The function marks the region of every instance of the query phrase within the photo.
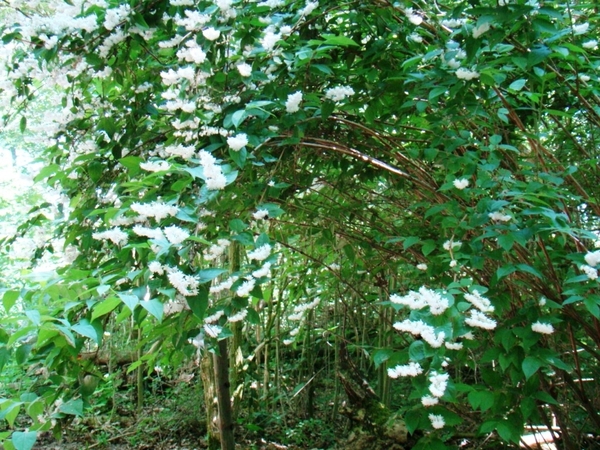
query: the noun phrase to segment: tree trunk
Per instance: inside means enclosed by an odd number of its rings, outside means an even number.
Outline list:
[[[206,351],[203,351],[201,362],[201,375],[204,391],[204,401],[207,418],[207,438],[208,450],[218,450],[220,447],[220,443],[218,423],[218,414],[215,405],[215,393],[214,372],[212,355]]]
[[[227,340],[220,340],[218,344],[219,355],[213,354],[214,366],[214,372],[217,392],[217,396],[219,415],[219,430],[222,450],[235,450],[234,432],[233,413],[231,403],[229,373],[229,366]]]

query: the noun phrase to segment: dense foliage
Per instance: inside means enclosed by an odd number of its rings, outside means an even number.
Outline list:
[[[334,383],[333,418],[341,404],[338,376],[348,358],[369,378],[383,404],[399,412],[420,448],[449,448],[464,440],[518,443],[527,425],[557,423],[564,449],[588,448],[600,428],[598,378],[600,355],[600,297],[598,293],[598,147],[600,115],[598,42],[592,38],[599,13],[593,2],[451,1],[409,3],[310,1],[81,0],[65,2],[8,2],[2,37],[6,49],[1,89],[11,108],[4,122],[27,130],[27,109],[41,89],[59,93],[61,113],[55,114],[38,179],[59,191],[64,201],[39,205],[15,237],[21,239],[44,221],[56,238],[39,244],[32,259],[65,252],[56,271],[4,288],[0,368],[11,362],[37,370],[38,382],[19,396],[3,397],[0,407],[10,429],[1,435],[20,450],[34,444],[38,432],[60,426],[60,417],[82,415],[104,374],[89,353],[115,352],[119,345],[110,334],[135,343],[136,357],[128,371],[173,370],[200,355],[229,352],[234,405],[252,411],[256,383],[267,409],[283,404],[280,395],[294,388],[307,395],[306,411],[312,416],[313,379]],[[293,380],[285,376],[280,362],[300,357]],[[20,411],[30,416],[27,428],[13,428]]]

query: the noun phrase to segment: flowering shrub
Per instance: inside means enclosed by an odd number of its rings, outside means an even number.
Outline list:
[[[600,301],[598,294],[598,216],[596,158],[599,119],[597,41],[589,38],[598,14],[591,6],[514,1],[450,2],[423,5],[297,1],[161,0],[155,2],[88,0],[26,3],[10,0],[2,36],[5,47],[0,89],[11,109],[4,122],[27,129],[26,107],[42,84],[60,93],[59,112],[46,128],[45,166],[37,176],[62,194],[53,223],[65,250],[75,248],[74,257],[39,287],[4,293],[4,308],[28,324],[5,341],[8,347],[23,347],[21,337],[36,336],[34,350],[54,374],[66,366],[80,370],[74,354],[88,341],[100,347],[106,318],[132,319],[149,341],[171,342],[178,352],[192,345],[209,347],[231,335],[230,323],[258,324],[261,320],[258,306],[280,265],[292,264],[293,256],[279,260],[285,249],[299,245],[298,228],[317,229],[313,242],[343,250],[344,258],[334,264],[326,255],[319,261],[334,278],[358,283],[367,272],[386,293],[399,285],[409,294],[389,293],[389,301],[403,317],[392,324],[399,341],[381,350],[376,360],[399,383],[409,376],[415,401],[402,411],[410,431],[426,430],[420,448],[444,448],[464,426],[477,437],[493,433],[506,442],[518,443],[526,423],[559,423],[566,448],[582,448],[587,431],[600,429],[600,422],[582,380],[598,376]],[[319,298],[293,306],[287,343],[292,346],[308,313],[324,302]],[[27,435],[6,433],[18,450],[53,423],[35,417]],[[1,407],[12,426],[22,403],[7,399]],[[18,312],[17,299],[41,305],[41,312]],[[381,293],[369,284],[362,295],[371,300]],[[297,290],[311,288],[307,271]],[[40,260],[48,247],[27,253]],[[80,414],[81,408],[62,408],[62,414]],[[79,402],[78,392],[68,392],[66,401]],[[228,264],[239,250],[240,267]],[[395,274],[398,266],[411,275]],[[364,198],[351,197],[355,188]]]

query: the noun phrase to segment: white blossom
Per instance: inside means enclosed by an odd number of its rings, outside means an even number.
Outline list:
[[[430,393],[435,397],[439,398],[443,396],[446,390],[449,377],[447,373],[440,374],[434,371],[429,375],[429,380],[430,384],[429,389]]]
[[[584,258],[586,262],[589,266],[594,267],[600,263],[600,251],[595,251],[593,252],[588,252],[584,257]]]
[[[239,297],[245,297],[249,296],[250,292],[254,289],[256,281],[252,278],[250,278],[250,279],[243,282],[241,286],[237,288],[236,293]]]
[[[318,6],[318,1],[313,1],[307,0],[307,1],[304,8],[299,13],[303,16],[307,16],[311,14]]]
[[[150,238],[151,239],[164,240],[165,236],[163,232],[160,228],[153,228],[147,227],[137,224],[131,229],[136,235]]]
[[[586,265],[581,265],[580,268],[590,280],[594,280],[598,279],[598,273],[597,269],[594,268]]]
[[[260,278],[268,276],[270,276],[271,270],[271,263],[266,262],[261,268],[257,270],[252,272],[252,276],[255,278]]]
[[[473,71],[468,69],[462,68],[458,68],[455,73],[458,79],[459,78],[460,79],[471,80],[479,77],[480,75],[477,71]]]
[[[387,371],[389,378],[408,377],[414,377],[422,373],[423,369],[418,362],[410,362],[405,365],[398,365],[393,368],[388,368]]]
[[[166,171],[169,170],[170,166],[169,162],[164,161],[160,160],[162,161],[152,161],[144,162],[140,163],[140,168],[147,171],[152,172]]]
[[[479,37],[490,29],[490,24],[489,22],[485,22],[480,25],[475,27],[472,32],[473,37],[476,39],[480,38]]]
[[[469,186],[469,180],[465,178],[460,178],[462,179],[455,179],[453,182],[454,187],[457,189],[462,190]]]
[[[299,105],[301,103],[302,99],[302,94],[301,90],[296,92],[288,95],[287,100],[285,105],[286,107],[286,111],[289,113],[294,113],[300,110]]]
[[[445,426],[445,422],[443,416],[439,415],[431,414],[428,415],[429,419],[431,422],[433,428],[436,429],[440,429],[444,427]]]
[[[223,310],[219,310],[213,314],[204,318],[204,323],[207,324],[215,323],[216,322],[225,314]]]
[[[454,241],[451,239],[452,240],[445,241],[443,245],[444,250],[449,251],[460,248],[462,244],[462,242],[458,241]]]
[[[241,63],[235,66],[242,77],[250,77],[252,73],[252,66],[246,63]]]
[[[419,270],[424,271],[426,271],[428,268],[427,264],[423,263],[419,263],[421,264],[417,264],[416,268]]]
[[[422,43],[423,41],[423,37],[416,33],[413,33],[409,35],[408,38],[414,42],[418,43]]]
[[[462,349],[463,348],[463,344],[459,342],[452,343],[450,342],[446,342],[445,345],[446,348],[450,350],[453,350],[457,351]]]
[[[325,98],[329,99],[335,102],[341,101],[350,96],[354,95],[354,91],[351,87],[347,86],[339,86],[330,88],[325,91]]]
[[[281,35],[278,33],[273,33],[272,31],[268,31],[262,39],[261,44],[264,49],[268,51],[272,50],[277,42],[281,39]]]
[[[582,47],[586,49],[597,49],[598,45],[598,41],[596,39],[592,39],[592,40],[587,41],[582,44]]]
[[[92,238],[98,240],[109,240],[116,245],[123,245],[127,243],[128,239],[128,235],[118,227],[113,228],[102,232],[97,232],[92,234]]]
[[[469,310],[470,317],[464,320],[466,324],[472,327],[480,328],[490,330],[494,329],[497,325],[496,321],[488,317],[480,311],[476,310]]]
[[[179,210],[177,206],[171,205],[166,204],[162,202],[154,201],[155,202],[146,203],[142,204],[142,203],[135,202],[129,207],[135,212],[136,212],[145,218],[152,217],[158,222],[169,216],[175,216]]]
[[[436,334],[435,329],[431,326],[420,320],[414,321],[406,318],[403,322],[395,322],[393,326],[396,330],[408,332],[416,336],[421,336],[431,347],[436,348],[441,347],[445,339],[445,334],[442,330]]]
[[[231,322],[237,322],[242,320],[247,316],[248,312],[248,310],[246,309],[242,309],[242,310],[235,314],[229,317],[228,316],[228,321]]]
[[[494,211],[496,212],[489,213],[488,216],[492,221],[499,222],[507,222],[511,220],[512,216],[504,214],[502,212]]]
[[[188,231],[174,225],[164,228],[164,233],[167,239],[171,244],[176,245],[180,244],[187,239],[190,235]]]
[[[215,325],[205,324],[203,328],[207,335],[213,338],[217,338],[221,332],[222,331],[222,327]]]
[[[587,23],[577,24],[573,24],[572,27],[573,33],[576,35],[578,35],[586,33],[589,27],[589,23],[585,22]]]
[[[426,395],[421,398],[421,402],[425,408],[426,407],[433,406],[439,403],[439,398],[428,395]]]
[[[167,267],[167,276],[171,284],[181,295],[186,296],[190,296],[197,295],[198,291],[198,286],[199,282],[195,277],[183,273],[177,268]]]
[[[234,151],[238,151],[242,148],[246,146],[249,142],[245,133],[241,133],[235,136],[231,136],[227,138],[227,143],[232,150]]]
[[[494,306],[492,306],[490,300],[482,296],[477,290],[473,290],[473,292],[471,293],[464,294],[464,298],[470,303],[474,306],[480,311],[484,313],[489,313],[494,312]]]
[[[248,258],[251,260],[263,261],[265,259],[270,255],[271,250],[271,246],[269,244],[265,244],[248,253]]]
[[[213,41],[219,38],[221,33],[221,32],[212,27],[211,27],[204,29],[202,32],[203,36],[208,40]]]
[[[264,209],[259,209],[251,215],[256,220],[262,220],[268,218],[269,214],[268,210]]]
[[[160,262],[156,261],[152,261],[148,264],[148,268],[152,274],[153,273],[160,275],[164,275],[164,269]]]
[[[548,323],[544,323],[539,321],[534,322],[531,327],[534,332],[544,334],[551,334],[554,332],[554,328],[552,324]]]

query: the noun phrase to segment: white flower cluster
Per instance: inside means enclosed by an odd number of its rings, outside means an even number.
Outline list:
[[[151,239],[164,240],[165,236],[163,232],[160,228],[152,228],[143,226],[138,224],[133,227],[132,230],[137,236],[147,237]]]
[[[227,138],[227,143],[232,150],[234,151],[238,151],[242,148],[246,146],[249,142],[245,133],[241,133],[235,136],[231,136]]]
[[[411,291],[405,296],[401,296],[394,294],[390,295],[390,300],[392,303],[404,305],[408,307],[412,310],[418,310],[428,306],[432,315],[440,315],[449,307],[449,303],[447,299],[443,297],[438,293],[423,286],[417,291],[419,292]]]
[[[210,287],[209,292],[213,294],[216,294],[221,292],[225,290],[229,290],[238,278],[237,276],[232,276],[221,282],[220,283]]]
[[[111,8],[106,10],[104,24],[105,28],[110,31],[119,25],[119,23],[125,21],[129,15],[131,11],[130,4],[123,4],[116,8]]]
[[[250,64],[246,63],[241,63],[236,65],[236,68],[242,77],[250,77],[252,74],[252,67]]]
[[[492,221],[497,222],[507,222],[511,220],[512,216],[504,214],[502,212],[494,211],[496,212],[489,213],[488,216]]]
[[[305,6],[299,13],[303,16],[307,16],[311,14],[318,6],[318,1],[313,1],[307,0]]]
[[[421,398],[421,403],[426,407],[433,406],[439,403],[439,398],[428,395],[426,395]]]
[[[470,315],[465,321],[466,324],[472,327],[480,328],[490,330],[494,329],[497,325],[496,321],[486,316],[483,312],[475,310],[470,310],[469,313]]]
[[[429,388],[430,393],[435,397],[440,398],[444,395],[447,387],[449,376],[447,373],[440,374],[435,371],[432,371],[429,376],[430,385]]]
[[[594,50],[598,48],[598,42],[596,39],[592,39],[592,40],[587,41],[582,44],[582,47],[586,49]]]
[[[248,310],[244,308],[235,314],[231,316],[228,317],[228,321],[231,322],[238,322],[242,320],[247,316],[248,312]]]
[[[155,274],[162,275],[164,274],[164,268],[160,262],[156,261],[151,261],[148,265],[148,270],[149,268],[150,272]]]
[[[294,314],[290,315],[287,319],[294,321],[298,321],[302,319],[306,311],[312,310],[318,306],[321,300],[317,296],[313,301],[306,303],[299,304],[294,307]]]
[[[443,416],[441,415],[429,414],[428,418],[430,419],[431,424],[434,429],[440,429],[444,427],[445,425],[445,421]]]
[[[462,190],[469,186],[469,180],[464,178],[460,179],[455,179],[453,182],[454,187],[457,189]]]
[[[299,106],[302,100],[303,95],[301,91],[297,91],[297,92],[288,95],[287,100],[285,104],[286,108],[287,113],[294,113],[300,110]]]
[[[451,239],[452,240],[445,241],[443,245],[443,249],[447,251],[452,251],[461,247],[462,243],[459,241],[454,241]]]
[[[436,334],[435,328],[427,324],[421,320],[415,321],[406,318],[403,322],[395,322],[393,326],[396,330],[401,331],[408,332],[415,336],[419,336],[433,348],[438,348],[442,346],[446,336],[442,330]]]
[[[224,314],[224,311],[220,310],[215,313],[211,315],[204,318],[204,323],[207,324],[214,323],[218,321]]]
[[[252,216],[255,220],[263,220],[268,218],[269,214],[268,210],[264,209],[259,209],[253,213]]]
[[[340,102],[349,97],[355,94],[355,91],[349,86],[338,86],[336,87],[330,88],[325,91],[325,98],[326,98],[335,102]]]
[[[598,279],[598,270],[593,267],[586,265],[581,265],[580,268],[590,280],[594,280]]]
[[[252,276],[255,278],[270,277],[271,271],[271,263],[267,262],[261,268],[256,270],[252,272]]]
[[[480,76],[479,72],[463,68],[458,68],[455,73],[458,79],[471,80],[479,77]]]
[[[247,257],[251,260],[253,260],[262,261],[269,257],[271,251],[271,247],[269,244],[265,244],[248,253]]]
[[[593,252],[588,252],[584,257],[584,258],[586,262],[589,266],[594,267],[600,263],[600,251],[595,251]]]
[[[177,51],[177,58],[181,61],[198,64],[202,64],[206,59],[206,54],[196,41],[191,39],[185,42],[185,46],[181,48]],[[161,77],[163,77],[163,81],[166,85],[177,84],[182,79],[187,79],[193,87],[196,83],[195,76],[195,70],[193,74],[189,74],[189,72],[180,74],[175,82],[171,82],[167,83],[161,72]]]
[[[171,244],[176,245],[180,244],[187,239],[191,235],[188,231],[174,225],[164,228],[164,233],[167,239]]]
[[[484,313],[489,313],[494,312],[494,306],[492,306],[490,300],[482,296],[478,291],[479,290],[474,289],[472,293],[464,294],[464,298],[476,308]]]
[[[109,240],[116,245],[125,245],[128,240],[128,235],[118,227],[114,227],[114,228],[100,232],[96,232],[92,234],[92,238],[96,240]]]
[[[202,149],[198,154],[205,178],[205,183],[208,190],[218,190],[223,189],[226,185],[226,178],[223,173],[221,167],[216,163],[216,159],[208,152]]]
[[[413,8],[409,7],[404,10],[404,12],[407,17],[411,23],[417,26],[419,26],[423,21],[423,20],[422,16],[414,12]]]
[[[281,39],[281,34],[279,33],[275,33],[272,31],[268,30],[265,34],[261,40],[261,44],[263,48],[267,51],[271,51],[275,46],[277,42]]]
[[[140,168],[149,172],[156,172],[165,171],[169,170],[171,166],[168,162],[160,160],[161,161],[152,161],[144,162],[140,163]]]
[[[217,40],[220,36],[221,32],[213,27],[210,27],[203,30],[202,31],[203,36],[208,40],[211,41]]]
[[[187,31],[194,32],[200,31],[206,23],[207,23],[211,20],[211,16],[206,14],[202,14],[198,11],[187,9],[185,12],[185,18],[177,16],[174,19],[176,25],[184,27]]]
[[[423,372],[423,368],[421,367],[419,363],[412,361],[405,365],[398,365],[393,368],[388,368],[387,371],[389,377],[394,379],[400,377],[415,377],[419,375]]]
[[[204,254],[204,259],[208,261],[212,261],[222,256],[227,248],[230,244],[230,241],[225,239],[219,239],[216,244],[211,245],[208,249],[205,249]]]
[[[141,217],[138,219],[143,220],[152,217],[158,222],[169,216],[175,216],[179,211],[178,207],[173,205],[169,205],[165,203],[157,201],[153,201],[153,202],[141,204],[143,203],[134,202],[130,207],[133,211],[138,213]]]
[[[198,286],[199,282],[196,278],[190,275],[185,274],[177,268],[167,267],[167,276],[169,281],[174,288],[183,296],[190,296],[197,295],[198,291]]]
[[[237,288],[236,293],[239,297],[245,297],[249,296],[251,291],[254,289],[256,282],[257,281],[253,278],[251,277],[245,281]]]
[[[187,160],[195,156],[195,145],[185,146],[181,144],[175,145],[169,145],[163,149],[164,153],[169,156],[181,157]]]
[[[477,39],[483,34],[489,30],[491,26],[489,22],[485,22],[476,27],[472,29],[472,34],[475,39]]]
[[[205,332],[209,337],[216,338],[218,337],[222,330],[222,327],[215,325],[205,324],[203,328]]]
[[[554,331],[553,325],[549,323],[545,323],[538,321],[534,322],[531,327],[534,332],[542,334],[552,334]]]

